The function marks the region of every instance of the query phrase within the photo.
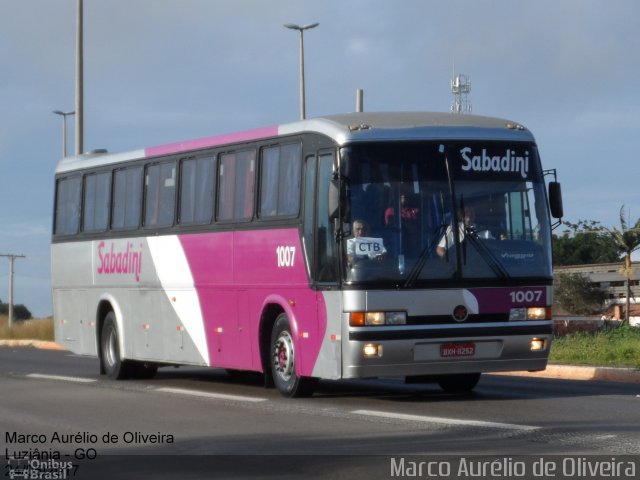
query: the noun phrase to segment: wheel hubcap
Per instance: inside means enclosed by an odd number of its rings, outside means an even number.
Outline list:
[[[116,337],[115,332],[112,328],[108,333],[104,348],[105,352],[105,359],[109,366],[115,365],[117,356],[117,352]]]
[[[294,372],[294,351],[292,338],[288,332],[284,331],[279,336],[274,344],[273,357],[273,366],[274,370],[282,380],[289,381]]]

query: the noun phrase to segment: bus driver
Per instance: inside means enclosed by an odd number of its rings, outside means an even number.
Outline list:
[[[369,232],[369,228],[366,222],[360,219],[355,219],[352,226],[353,237],[347,240],[347,259],[350,265],[359,260],[370,259],[381,260],[385,258],[387,252],[384,246],[382,238],[373,238],[368,236]]]
[[[479,228],[476,222],[475,208],[472,206],[468,206],[465,208],[460,210],[459,215],[459,240],[461,243],[464,241],[466,232],[470,231],[474,232],[475,236],[482,239],[494,239],[494,237],[490,230]],[[447,250],[455,244],[453,227],[450,224],[447,228],[445,233],[440,240],[436,248],[436,252],[441,258],[445,255]]]

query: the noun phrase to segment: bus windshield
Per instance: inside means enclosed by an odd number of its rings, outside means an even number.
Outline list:
[[[457,141],[452,143],[430,142],[355,144],[341,148],[341,176],[347,197],[342,211],[346,234],[342,243],[343,259],[343,278],[346,284],[390,284],[407,288],[430,282],[473,280],[506,280],[514,278],[549,278],[551,274],[550,227],[544,181],[535,144],[491,141]]]

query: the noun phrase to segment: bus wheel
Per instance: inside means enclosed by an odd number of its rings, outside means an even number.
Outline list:
[[[128,378],[129,374],[129,366],[126,361],[122,360],[119,345],[119,341],[114,312],[109,312],[106,317],[101,332],[101,362],[107,376],[113,379],[121,379]]]
[[[468,374],[457,374],[441,376],[437,379],[439,385],[445,392],[457,394],[467,393],[474,389],[478,382],[481,376],[481,373],[472,373]]]
[[[307,377],[301,377],[296,374],[296,359],[293,339],[287,315],[283,313],[277,317],[272,331],[270,353],[272,374],[275,385],[282,394],[288,397],[299,397],[312,395],[318,379]]]

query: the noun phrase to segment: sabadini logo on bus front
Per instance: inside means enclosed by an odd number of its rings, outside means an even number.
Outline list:
[[[464,163],[461,167],[463,171],[487,172],[519,173],[526,180],[529,170],[529,152],[526,150],[524,156],[518,156],[514,150],[506,149],[504,156],[497,155],[491,156],[487,154],[487,149],[483,148],[480,155],[473,155],[471,147],[463,147],[460,151]]]

